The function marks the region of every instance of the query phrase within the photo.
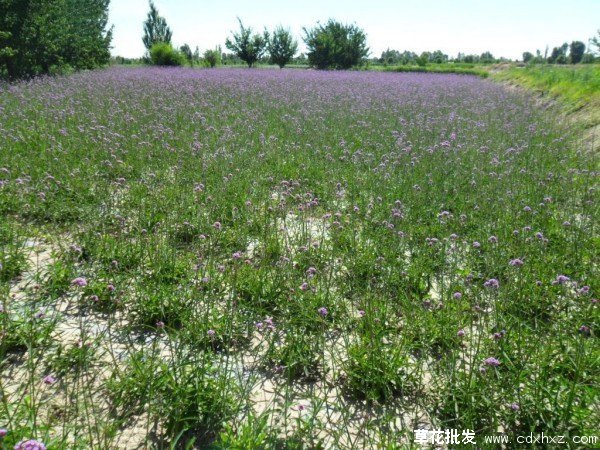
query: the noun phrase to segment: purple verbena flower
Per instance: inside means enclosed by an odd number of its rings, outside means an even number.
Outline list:
[[[46,450],[46,446],[43,443],[36,440],[30,439],[25,439],[20,441],[14,446],[14,450]]]
[[[43,384],[51,385],[55,383],[57,381],[56,378],[51,375],[47,375],[43,377],[42,380],[45,383]]]
[[[71,282],[72,285],[80,287],[86,287],[87,285],[87,281],[85,278],[81,277],[74,278]]]
[[[493,367],[497,367],[500,365],[500,361],[497,359],[493,357],[490,357],[486,359],[485,358],[484,363],[487,365]]]
[[[488,280],[484,283],[484,285],[485,287],[492,288],[496,289],[499,288],[499,282],[497,279],[493,278]]]

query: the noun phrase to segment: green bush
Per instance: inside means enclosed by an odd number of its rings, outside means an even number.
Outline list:
[[[221,52],[220,47],[215,48],[214,50],[208,49],[203,53],[204,64],[205,66],[213,68],[221,64]]]
[[[150,59],[153,65],[164,66],[180,66],[184,65],[185,61],[185,57],[178,51],[173,48],[170,44],[164,42],[160,42],[153,45],[150,50]]]

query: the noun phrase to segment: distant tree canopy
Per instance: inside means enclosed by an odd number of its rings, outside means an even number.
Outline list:
[[[354,25],[346,25],[331,19],[324,25],[318,25],[311,29],[303,29],[305,34],[304,41],[308,49],[308,60],[310,65],[319,69],[347,69],[362,63],[369,53],[369,49],[366,45],[366,36],[363,30]]]
[[[205,65],[209,67],[213,68],[221,64],[222,54],[221,48],[222,47],[218,46],[214,49],[208,49],[204,52],[203,57]]]
[[[534,59],[534,55],[530,52],[527,51],[523,53],[523,62],[527,63],[533,60]]]
[[[107,28],[109,0],[0,0],[0,75],[12,79],[64,71],[70,69],[91,69],[108,63],[110,58],[110,45],[112,37],[112,30]]]
[[[147,50],[150,51],[153,45],[160,42],[171,44],[172,32],[166,22],[165,18],[159,15],[159,13],[153,2],[151,0],[149,3],[150,10],[144,23],[143,28],[144,32],[142,40]]]
[[[194,65],[194,56],[190,46],[187,44],[183,44],[185,45],[180,46],[179,50],[182,55],[184,56],[188,63],[192,66]]]
[[[263,35],[257,34],[252,34],[252,28],[248,27],[249,28],[244,27],[242,21],[238,18],[240,29],[238,33],[232,31],[232,38],[227,37],[225,44],[226,48],[233,52],[251,68],[265,52],[268,39],[268,35],[266,33]]]
[[[597,54],[600,54],[600,30],[598,30],[597,35],[591,38],[590,41],[590,50]]]
[[[549,63],[563,64],[567,64],[567,51],[569,47],[567,43],[564,43],[562,46],[553,48],[551,54],[547,59]]]
[[[580,41],[573,41],[570,45],[570,63],[575,64],[580,63],[582,59],[585,52],[585,48],[586,48],[584,43]]]
[[[268,37],[267,46],[270,58],[270,62],[277,65],[282,69],[294,56],[298,49],[298,43],[293,37],[290,31],[280,26],[273,31],[272,35]]]

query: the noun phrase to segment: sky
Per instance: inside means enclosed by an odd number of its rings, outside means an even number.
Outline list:
[[[387,48],[417,52],[439,50],[454,57],[458,52],[475,55],[490,50],[494,56],[520,60],[524,51],[545,50],[577,39],[587,43],[600,27],[600,0],[377,0],[363,1],[341,0],[299,0],[295,1],[275,0],[154,0],[159,12],[166,20],[173,32],[172,43],[177,46],[187,43],[193,50],[197,45],[201,51],[221,45],[225,51],[224,40],[238,27],[237,17],[241,18],[245,26],[252,26],[255,31],[270,30],[279,25],[289,28],[299,41],[301,52],[305,49],[301,41],[303,26],[308,28],[332,18],[348,24],[355,24],[365,31],[371,57],[378,57]],[[110,0],[109,23],[114,25],[112,54],[127,57],[141,57],[145,50],[141,40],[143,23],[149,9],[147,0]]]

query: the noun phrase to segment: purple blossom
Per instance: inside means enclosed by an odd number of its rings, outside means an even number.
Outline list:
[[[486,359],[485,358],[484,362],[487,366],[496,367],[497,367],[500,365],[500,361],[497,359],[493,357],[490,357]]]
[[[80,287],[86,287],[87,285],[87,281],[85,278],[81,277],[74,278],[71,282],[72,285]]]
[[[569,281],[570,281],[570,278],[564,275],[558,275],[556,279],[551,283],[554,285],[560,285],[564,284]]]
[[[520,267],[523,266],[524,262],[521,259],[517,258],[509,261],[509,265],[516,267]]]
[[[461,299],[463,294],[460,292],[454,292],[453,297],[454,299],[459,300]]]
[[[318,313],[323,317],[326,317],[328,315],[328,311],[327,308],[323,307],[322,307],[318,309]]]
[[[213,338],[216,334],[215,330],[211,329],[210,328],[207,332],[207,335],[212,338],[212,336]]]
[[[25,439],[20,441],[14,446],[14,450],[46,450],[46,446],[43,443],[36,440],[30,439]]]
[[[589,335],[590,333],[590,327],[586,325],[581,325],[579,329],[579,332],[585,335]]]
[[[487,280],[484,284],[485,287],[492,288],[496,289],[499,288],[499,282],[497,279],[493,278]]]
[[[43,384],[51,385],[55,383],[57,381],[56,378],[51,375],[47,375],[43,377],[42,380],[45,383]]]

